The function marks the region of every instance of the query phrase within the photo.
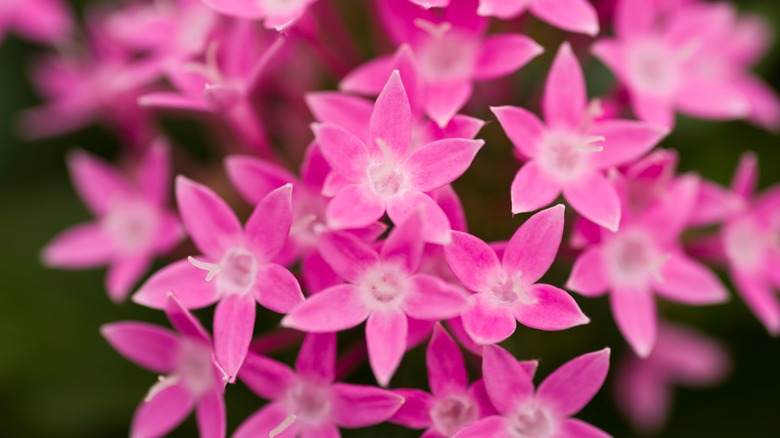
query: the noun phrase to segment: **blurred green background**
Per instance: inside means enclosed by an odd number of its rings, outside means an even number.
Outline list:
[[[64,163],[64,154],[77,146],[111,159],[118,153],[118,142],[109,132],[93,127],[67,136],[33,143],[20,140],[13,132],[12,122],[19,111],[39,102],[26,77],[27,65],[42,49],[10,37],[0,47],[0,244],[0,437],[109,437],[126,435],[133,411],[157,377],[118,356],[98,334],[99,325],[118,320],[138,320],[167,324],[162,314],[130,303],[117,305],[110,302],[103,290],[104,271],[59,271],[42,268],[37,255],[46,242],[65,228],[90,218],[71,188]],[[728,304],[700,309],[662,303],[661,310],[669,319],[695,325],[725,342],[733,354],[734,372],[722,386],[708,390],[678,390],[675,409],[662,437],[780,437],[780,340],[770,338],[736,295]],[[679,119],[677,129],[663,145],[680,151],[682,170],[695,170],[705,177],[727,184],[741,152],[752,149],[760,156],[761,188],[780,180],[780,145],[777,137],[741,122],[717,123]],[[508,186],[518,165],[511,157],[510,147],[497,124],[492,122],[480,135],[489,141],[472,168],[455,186],[463,199],[472,232],[488,240],[506,239],[524,218],[509,219]],[[541,358],[540,376],[545,376],[567,360],[606,345],[613,347],[613,365],[625,352],[627,346],[616,331],[605,299],[587,300],[576,297],[592,324],[563,332],[539,332],[519,326],[517,334],[506,344],[519,358]],[[635,435],[615,409],[610,382],[579,416],[620,438]],[[263,403],[239,384],[227,389],[229,432]],[[563,35],[534,22],[550,40],[540,39],[549,52],[517,75],[524,88],[538,86],[549,65],[550,57]],[[392,386],[425,386],[423,348],[418,347],[405,358]],[[780,30],[780,3],[776,0],[737,1],[740,10],[761,13]],[[163,124],[190,154],[203,146],[180,119]],[[780,50],[776,46],[757,70],[780,90]],[[418,436],[399,427],[385,425],[363,430],[344,432],[344,436]],[[611,80],[605,69],[591,62],[588,82],[599,91]],[[570,262],[562,261],[546,280],[560,285],[570,270]],[[270,313],[259,314],[257,333],[274,326],[280,318]],[[365,366],[348,378],[355,382],[374,382]],[[173,435],[190,436],[197,434],[192,417]],[[198,313],[209,327],[208,311]],[[208,154],[195,154],[206,165]],[[478,362],[471,360],[472,372],[478,372]],[[292,359],[294,350],[281,355]],[[483,111],[474,114],[489,119]]]

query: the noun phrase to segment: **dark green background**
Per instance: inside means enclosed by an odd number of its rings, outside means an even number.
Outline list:
[[[10,126],[17,112],[38,102],[25,76],[27,64],[41,49],[10,38],[0,46],[0,299],[0,437],[106,437],[126,435],[134,409],[156,377],[119,357],[98,334],[100,324],[126,319],[166,323],[161,313],[130,304],[114,305],[103,292],[103,270],[81,272],[48,270],[40,266],[37,255],[44,244],[61,230],[90,218],[70,186],[64,163],[64,153],[78,146],[112,159],[118,152],[117,140],[97,127],[59,138],[31,143],[18,140]],[[677,390],[676,408],[662,437],[780,437],[780,341],[770,338],[737,296],[727,304],[708,308],[690,308],[663,302],[660,309],[671,319],[696,325],[724,341],[733,352],[734,372],[724,384],[711,390]],[[680,150],[682,170],[696,170],[703,176],[726,184],[741,152],[752,149],[760,156],[761,188],[780,180],[780,145],[776,136],[740,122],[714,123],[678,118],[678,127],[663,145]],[[455,185],[463,199],[472,232],[488,240],[506,239],[524,218],[509,219],[508,186],[518,165],[511,157],[511,148],[495,122],[480,134],[489,141],[468,173]],[[540,332],[521,327],[507,345],[519,358],[541,358],[540,377],[574,356],[611,345],[615,359],[625,354],[625,343],[616,331],[605,299],[591,300],[576,298],[593,322],[587,326],[556,333]],[[537,22],[531,22],[532,35],[547,47],[547,54],[513,76],[531,97],[538,88],[557,45],[565,35]],[[580,416],[618,437],[634,436],[615,410],[609,384]],[[218,167],[213,148],[191,133],[188,121],[176,120],[163,124],[184,148],[179,157],[193,156],[198,165]],[[230,431],[262,402],[238,384],[228,388],[227,399]],[[425,386],[422,348],[408,354],[392,384],[396,386]],[[780,4],[775,0],[738,1],[741,10],[759,12],[771,20],[775,29],[780,28]],[[758,69],[776,88],[780,88],[780,51],[775,48]],[[398,427],[382,426],[353,432],[346,432],[344,436],[417,436]],[[588,63],[588,81],[595,91],[605,91],[611,78],[597,63]],[[571,263],[563,260],[545,279],[559,285],[569,272]],[[279,316],[262,312],[258,319],[258,333],[277,324]],[[349,379],[355,382],[374,382],[365,366]],[[196,428],[191,417],[175,436],[193,436]],[[472,114],[489,119],[483,107]],[[494,104],[521,104],[519,98]],[[209,311],[198,313],[206,322],[210,321]],[[292,359],[294,350],[281,357]]]

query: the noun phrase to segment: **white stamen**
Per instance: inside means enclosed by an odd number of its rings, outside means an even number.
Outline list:
[[[606,140],[604,136],[587,136],[581,143],[577,145],[577,150],[588,153],[595,152],[599,152],[603,151],[603,145],[594,145],[593,143],[599,142],[603,142]]]
[[[665,280],[661,272],[661,269],[666,262],[669,258],[670,260],[671,254],[664,254],[653,262],[650,268],[653,277],[658,283],[663,283]]]
[[[435,38],[440,38],[453,28],[452,27],[451,23],[447,22],[437,24],[423,19],[418,18],[414,20],[414,25],[424,31],[428,33]]]
[[[217,273],[218,273],[223,269],[220,265],[212,263],[204,262],[198,260],[193,257],[189,256],[188,261],[194,266],[199,269],[207,271],[206,281],[211,281]]]
[[[289,414],[277,427],[270,431],[269,438],[273,438],[284,432],[288,428],[296,422],[297,416],[296,414]]]
[[[146,395],[144,399],[145,402],[150,402],[154,397],[165,389],[169,387],[173,386],[179,383],[179,377],[175,375],[167,376],[160,375],[158,378],[158,382],[153,385],[149,390]]]

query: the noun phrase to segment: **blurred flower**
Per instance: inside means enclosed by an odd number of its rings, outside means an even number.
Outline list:
[[[14,33],[22,37],[39,43],[52,44],[59,43],[68,38],[74,29],[72,18],[63,0],[4,0],[0,5],[0,42],[7,33]]]
[[[478,14],[484,16],[493,16],[505,19],[512,18],[528,10],[538,18],[562,29],[593,36],[599,33],[598,19],[595,8],[586,0],[479,0]]]
[[[239,0],[202,0],[206,5],[223,14],[249,20],[263,20],[266,27],[275,29],[281,31],[291,25],[305,13],[310,5],[316,2],[316,0],[257,0],[253,1]]]

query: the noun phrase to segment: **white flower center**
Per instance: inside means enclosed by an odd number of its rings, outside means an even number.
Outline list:
[[[258,266],[257,260],[252,252],[240,247],[236,247],[228,250],[218,264],[210,263],[201,261],[189,256],[189,261],[196,267],[208,272],[205,280],[210,281],[216,277],[216,287],[218,292],[222,295],[238,294],[243,295],[251,293],[255,284]]]
[[[510,433],[517,438],[550,438],[554,436],[557,428],[555,421],[548,411],[541,406],[535,401],[531,401],[522,407],[510,417]]]
[[[661,268],[668,258],[668,254],[662,254],[650,236],[637,230],[626,230],[614,235],[605,245],[605,251],[610,277],[616,284],[630,286],[642,286],[653,280],[662,281]]]
[[[597,136],[584,137],[578,134],[561,131],[549,131],[543,140],[539,151],[538,162],[546,171],[561,181],[573,180],[583,174],[589,167],[588,154],[595,152],[599,152],[604,148],[599,143],[605,141],[605,137]]]
[[[654,40],[645,40],[634,44],[632,48],[627,53],[627,66],[631,85],[641,91],[658,96],[673,96],[678,86],[679,80],[678,55],[668,48],[661,42]]]
[[[288,14],[300,9],[305,6],[306,0],[259,0],[262,9],[269,15],[273,15]]]
[[[367,168],[367,175],[370,188],[373,192],[381,197],[386,198],[392,197],[402,193],[408,190],[408,179],[404,172],[399,168],[395,162],[392,152],[386,142],[381,139],[376,139],[376,142],[382,152],[382,157]]]
[[[137,253],[148,249],[156,237],[159,219],[155,209],[145,202],[139,201],[130,201],[126,202],[116,202],[101,222],[102,229],[110,236],[118,252],[129,254]]]
[[[288,410],[296,415],[296,421],[313,426],[319,425],[328,418],[332,410],[332,400],[330,386],[322,383],[304,380],[301,380],[288,392],[287,397]]]
[[[405,283],[406,277],[399,267],[392,265],[379,264],[373,268],[368,270],[360,282],[360,287],[363,293],[364,299],[369,308],[379,310],[398,307],[402,298],[405,294]]]
[[[477,405],[471,400],[465,397],[450,396],[436,402],[430,414],[433,422],[434,428],[444,436],[449,437],[454,435],[464,427],[474,422],[479,419],[479,410]]]
[[[532,298],[528,296],[527,291],[523,283],[521,272],[517,272],[511,276],[504,274],[496,280],[490,289],[490,295],[496,304],[506,306],[510,306],[518,302],[527,304],[533,302]]]
[[[418,18],[414,23],[431,35],[417,48],[415,53],[419,62],[421,74],[427,79],[434,81],[448,81],[470,79],[473,73],[477,52],[477,48],[474,37],[470,35],[465,35],[453,29],[450,23],[435,24]]]
[[[212,361],[212,352],[210,346],[197,342],[182,337],[176,370],[168,376],[159,376],[158,382],[151,387],[144,400],[148,403],[158,394],[167,388],[179,384],[183,384],[194,398],[198,398],[214,387],[218,383]]]

